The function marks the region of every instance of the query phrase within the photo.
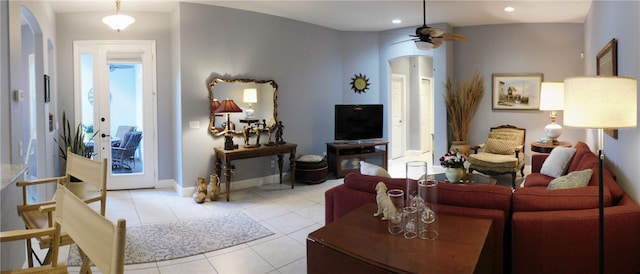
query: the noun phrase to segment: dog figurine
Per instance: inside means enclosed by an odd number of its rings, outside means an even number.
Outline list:
[[[212,201],[217,201],[219,198],[221,192],[220,189],[220,184],[218,176],[214,174],[210,176],[210,182],[208,190],[209,200]]]
[[[198,177],[197,180],[196,187],[196,191],[194,194],[194,201],[199,204],[204,202],[207,196],[207,184],[204,178],[202,177]]]
[[[387,187],[383,182],[379,182],[375,187],[376,192],[377,212],[373,214],[376,217],[383,215],[382,220],[389,220],[392,213],[396,212],[395,205],[392,203],[387,195]]]

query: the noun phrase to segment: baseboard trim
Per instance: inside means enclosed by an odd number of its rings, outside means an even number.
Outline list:
[[[252,178],[238,181],[232,179],[231,187],[231,191],[255,187],[266,185],[275,184],[279,184],[279,174],[274,174],[276,175],[272,175],[261,177]],[[170,181],[166,186],[174,189],[179,196],[184,197],[188,197],[193,196],[196,189],[195,182],[188,186],[181,186],[176,182],[172,180],[166,180]],[[287,172],[283,174],[283,183],[290,183],[290,174]],[[226,193],[226,187],[223,178],[220,182],[221,192]],[[208,179],[206,183],[209,183]]]

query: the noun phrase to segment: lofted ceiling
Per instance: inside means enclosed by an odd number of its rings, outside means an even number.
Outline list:
[[[227,1],[209,0],[181,0],[187,2],[205,4],[257,12],[273,15],[344,31],[378,31],[422,25],[422,0],[405,1],[389,0],[354,0],[350,1],[310,0],[288,0],[280,1],[256,0],[252,1],[244,0]],[[438,1],[427,0],[427,24],[449,23],[452,27],[512,23],[583,23],[590,7],[591,0],[561,0],[557,1],[519,0],[507,0],[488,1],[474,0],[460,1],[456,0]],[[55,13],[76,12],[115,11],[115,0],[50,0]],[[121,0],[121,13],[125,14],[129,11],[169,12],[177,6],[178,0]],[[503,10],[508,6],[514,7],[515,11],[508,13]],[[402,19],[402,24],[391,24],[392,19]]]

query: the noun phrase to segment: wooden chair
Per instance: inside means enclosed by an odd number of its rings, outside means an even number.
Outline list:
[[[487,140],[483,144],[473,147],[474,153],[468,156],[468,160],[470,164],[469,168],[469,172],[477,171],[484,174],[493,175],[510,174],[512,177],[512,187],[515,188],[515,181],[518,170],[524,178],[524,161],[525,163],[524,150],[526,129],[517,127],[510,125],[504,125],[491,128]],[[479,148],[483,150],[478,154]]]
[[[18,182],[17,186],[22,187],[23,197],[23,204],[18,206],[18,213],[22,218],[25,224],[26,229],[35,229],[50,228],[54,226],[54,213],[56,206],[56,202],[52,201],[33,203],[29,203],[27,195],[27,188],[38,185],[55,183],[55,184],[68,186],[73,178],[86,183],[89,187],[94,186],[97,190],[97,194],[83,200],[87,203],[100,202],[100,214],[104,216],[106,209],[106,200],[107,174],[108,168],[107,159],[98,162],[73,153],[68,150],[66,165],[66,176]],[[51,245],[52,241],[48,235],[41,236],[43,237],[38,237],[40,249],[50,248],[46,256],[42,261],[37,256],[33,249],[31,240],[26,241],[27,245],[28,263],[29,267],[33,267],[33,256],[41,265],[50,263],[52,252]],[[67,234],[65,228],[61,232],[59,245],[63,246],[74,242]]]
[[[62,263],[58,263],[59,245],[60,232],[61,228],[59,224],[56,223],[53,227],[40,229],[30,229],[7,231],[0,232],[0,242],[5,242],[23,240],[29,241],[34,238],[47,237],[52,240],[50,250],[52,250],[51,259],[51,263],[49,264],[38,267],[15,270],[5,270],[1,272],[2,274],[15,273],[45,273],[49,274],[68,273],[66,264]]]
[[[92,263],[99,269],[101,273],[111,274],[124,273],[124,264],[126,228],[126,220],[120,219],[115,224],[98,213],[64,187],[59,187],[56,196],[57,209],[56,212],[56,221],[68,234],[78,246],[82,260],[81,268],[79,274],[91,273],[90,263]]]

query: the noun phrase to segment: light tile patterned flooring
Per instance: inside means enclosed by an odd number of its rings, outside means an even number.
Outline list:
[[[315,185],[297,184],[292,190],[288,181],[282,183],[232,191],[230,203],[223,198],[219,201],[196,204],[191,197],[179,197],[173,189],[149,189],[143,190],[109,191],[107,202],[107,218],[111,220],[126,218],[128,227],[154,223],[171,222],[176,220],[202,218],[226,211],[240,211],[252,218],[276,234],[271,236],[247,243],[215,251],[201,255],[166,261],[125,266],[125,273],[306,273],[306,238],[308,234],[324,225],[324,191],[343,182],[341,178]],[[68,254],[68,246],[60,248],[60,262],[66,262]],[[70,273],[79,273],[79,267],[69,267]],[[215,230],[202,237],[215,237]]]

